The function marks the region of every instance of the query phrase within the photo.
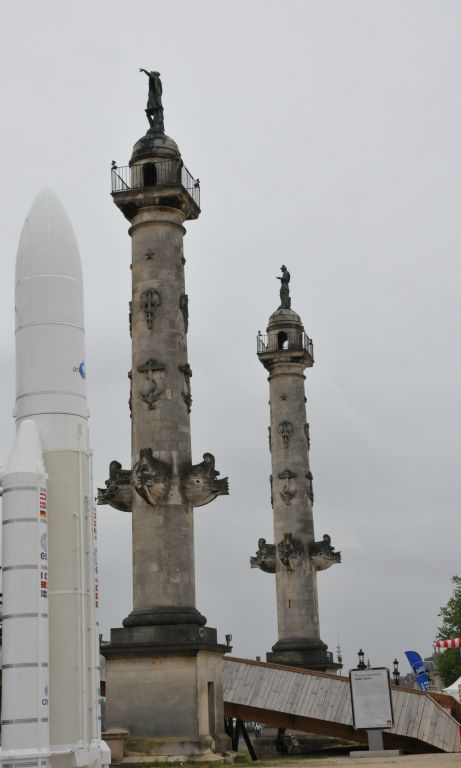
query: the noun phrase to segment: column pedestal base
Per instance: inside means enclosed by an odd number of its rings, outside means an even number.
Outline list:
[[[272,652],[265,653],[267,662],[290,666],[298,667],[318,671],[335,673],[341,666],[333,661],[332,654],[327,651],[328,646],[319,639],[311,638],[288,638],[278,641],[272,648]]]
[[[101,652],[106,659],[106,731],[127,731],[123,746],[123,764],[178,759],[185,761],[196,760],[203,756],[230,750],[230,740],[223,731],[224,723],[222,676],[223,655],[230,650],[228,646],[217,644],[216,629],[189,624],[163,625],[111,629],[111,643],[103,644]]]

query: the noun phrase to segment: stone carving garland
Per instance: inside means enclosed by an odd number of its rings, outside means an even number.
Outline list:
[[[307,486],[306,491],[306,495],[310,500],[313,505],[314,500],[313,483],[313,476],[312,474],[309,470],[307,474],[306,472]]]
[[[180,296],[179,307],[182,314],[183,318],[185,333],[187,333],[188,329],[189,320],[188,301],[188,294],[184,294]]]
[[[183,390],[182,395],[183,399],[186,404],[188,413],[191,413],[192,399],[191,392],[190,379],[192,376],[192,371],[189,364],[187,362],[185,365],[179,366],[179,370],[184,374],[186,389],[185,393]]]

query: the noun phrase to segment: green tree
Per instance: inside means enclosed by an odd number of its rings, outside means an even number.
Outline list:
[[[461,637],[461,576],[453,576],[451,580],[454,585],[453,593],[446,605],[441,607],[439,615],[442,619],[443,623],[438,629],[438,639],[448,639],[457,637]],[[461,660],[460,649],[449,649],[437,656],[437,666],[438,672],[446,688],[461,676]]]

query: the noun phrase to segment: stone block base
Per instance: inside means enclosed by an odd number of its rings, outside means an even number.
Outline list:
[[[154,627],[150,626],[112,630],[111,643],[101,647],[106,660],[106,732],[129,731],[124,739],[123,762],[145,762],[177,759],[183,761],[230,750],[230,741],[224,733],[223,691],[222,680],[223,652],[229,648],[212,643],[213,630],[209,629],[200,637],[196,637],[197,627]]]

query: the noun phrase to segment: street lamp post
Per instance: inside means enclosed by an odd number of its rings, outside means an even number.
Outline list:
[[[394,668],[392,673],[394,681],[394,685],[399,686],[400,684],[400,673],[398,667],[398,661],[395,657],[393,664]]]
[[[364,661],[365,654],[363,650],[360,648],[358,652],[359,664],[358,662],[357,668],[360,669],[366,669],[366,665]]]

